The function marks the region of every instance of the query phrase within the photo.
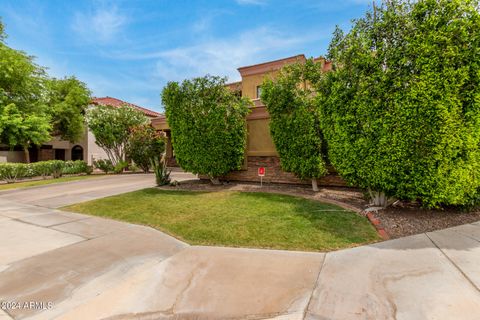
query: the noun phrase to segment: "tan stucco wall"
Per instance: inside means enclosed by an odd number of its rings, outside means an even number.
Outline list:
[[[22,151],[0,151],[0,163],[3,162],[24,162],[24,152]]]
[[[248,120],[247,123],[248,138],[247,139],[247,156],[276,156],[277,154],[273,141],[270,134],[269,123],[269,119],[257,119],[255,120]]]
[[[276,156],[277,154],[269,129],[269,118],[263,119],[248,119],[247,122],[248,135],[247,146],[247,155],[252,156]],[[252,99],[258,99],[257,94],[257,87],[262,85],[265,78],[269,77],[273,78],[279,72],[270,72],[266,74],[256,74],[242,77],[242,96]]]
[[[270,77],[274,78],[278,71],[273,71],[275,72],[270,72],[266,74],[258,74],[246,76],[245,75],[242,79],[242,95],[243,97],[247,97],[251,99],[255,99],[259,98],[256,95],[256,90],[257,86],[261,86],[265,78],[266,77]]]

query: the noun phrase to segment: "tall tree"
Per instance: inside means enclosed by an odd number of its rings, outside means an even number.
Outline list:
[[[226,174],[232,170],[240,169],[244,158],[246,143],[246,116],[249,110],[250,100],[236,96],[225,87],[225,79],[213,76],[207,76],[184,81],[180,84],[176,82],[169,82],[162,92],[162,102],[165,107],[168,123],[171,129],[173,146],[175,150],[176,160],[182,168],[190,172],[209,176],[214,184],[220,183],[218,177]]]
[[[53,135],[59,135],[62,139],[74,142],[80,138],[84,132],[85,111],[90,101],[90,92],[84,83],[73,77],[61,79],[48,79],[47,84],[48,94],[47,99],[47,103],[52,120]]]
[[[444,204],[457,205],[468,204],[476,195],[480,186],[480,101],[480,21],[479,4],[477,0],[427,0],[409,1],[389,0],[362,18],[355,21],[351,31],[344,35],[338,30],[330,48],[330,57],[333,61],[336,71],[328,74],[319,85],[320,95],[319,103],[323,130],[329,144],[329,158],[340,174],[349,182],[369,189],[379,205],[386,205],[386,195],[406,199],[421,199],[425,206],[436,206]]]
[[[87,110],[86,119],[89,128],[95,136],[96,144],[102,148],[107,154],[113,165],[125,160],[126,149],[130,134],[130,130],[136,127],[144,125],[149,121],[143,113],[129,106],[116,107],[110,106],[96,106]]]
[[[49,121],[50,120],[44,98],[44,81],[46,76],[44,70],[33,62],[33,58],[20,51],[10,48],[4,43],[0,41],[0,113],[2,117],[2,122],[0,122],[0,143],[6,144],[12,148],[19,144],[25,149],[25,160],[29,163],[28,147],[32,144],[40,144],[50,139],[50,132],[45,128],[50,128]],[[15,129],[12,124],[19,127]]]
[[[303,63],[298,63],[284,67],[276,79],[267,78],[263,83],[261,99],[265,104],[270,115],[270,129],[275,146],[281,161],[281,166],[284,171],[291,172],[301,179],[311,179],[313,190],[318,192],[317,179],[327,174],[323,151],[318,109],[315,100],[315,92],[312,84],[317,83],[321,75],[321,65],[310,59]]]

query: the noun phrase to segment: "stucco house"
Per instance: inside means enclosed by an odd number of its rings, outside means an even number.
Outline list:
[[[96,145],[94,134],[86,128],[82,137],[74,143],[55,137],[50,141],[38,147],[34,146],[29,149],[30,161],[32,162],[50,160],[84,160],[91,166],[94,160],[108,158],[105,152],[101,148]],[[108,97],[101,97],[93,98],[89,107],[104,106],[108,105],[116,107],[130,106],[144,113],[148,118],[153,119],[162,115],[159,113],[125,101],[107,96]],[[0,162],[24,162],[24,151],[19,148],[12,151],[7,147],[0,146]]]
[[[230,83],[227,86],[233,91],[237,91],[241,96],[251,98],[254,104],[247,118],[247,130],[248,132],[245,162],[241,170],[231,172],[222,179],[234,181],[259,181],[257,171],[260,166],[266,168],[266,174],[263,181],[267,182],[286,183],[311,183],[311,181],[301,181],[292,174],[282,171],[280,167],[280,160],[271,136],[269,128],[270,117],[265,106],[260,99],[261,89],[261,85],[265,77],[275,77],[283,66],[297,62],[304,63],[306,59],[305,55],[301,54],[295,56],[248,66],[241,67],[237,69],[241,77],[241,81]],[[152,119],[152,125],[158,130],[164,131],[168,139],[167,144],[167,157],[169,165],[175,166],[174,152],[170,138],[170,129],[166,117],[162,115],[158,118]],[[328,185],[342,185],[346,184],[335,174],[330,174],[319,180],[319,184]],[[322,57],[314,59],[320,63],[325,72],[331,70],[331,63]]]

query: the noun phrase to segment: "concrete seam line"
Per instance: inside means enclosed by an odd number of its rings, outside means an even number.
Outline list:
[[[39,225],[32,222],[31,222],[20,220],[22,218],[9,218],[12,220],[16,222],[22,223],[40,228],[48,229],[60,232],[77,236],[87,240],[90,239],[77,234],[61,230],[54,229],[53,227],[59,226],[65,224],[81,221],[91,218],[86,217],[88,218],[83,218],[62,223],[46,226]],[[36,215],[31,215],[29,216],[25,216],[27,217],[38,216]],[[48,214],[52,214],[50,213],[45,213]]]
[[[425,235],[432,243],[446,258],[464,277],[473,287],[475,289],[480,292],[480,288],[476,286],[476,285],[463,271],[451,258],[446,255],[444,251],[429,237],[427,233],[424,233]]]
[[[325,253],[324,258],[320,266],[317,277],[308,302],[305,309],[303,313],[303,318],[301,319],[305,319],[307,315],[309,308],[313,298],[313,296],[319,284],[319,281],[320,275],[324,267],[327,257],[328,253]]]

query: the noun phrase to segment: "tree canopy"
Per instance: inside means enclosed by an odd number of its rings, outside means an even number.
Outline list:
[[[45,74],[44,69],[38,66],[33,62],[33,58],[20,51],[15,50],[10,48],[2,42],[0,42],[0,115],[2,120],[0,123],[0,143],[5,144],[12,148],[18,145],[22,146],[26,151],[31,144],[40,144],[50,140],[50,118],[44,98],[44,84]],[[26,160],[29,161],[27,150],[26,152]]]
[[[48,94],[47,99],[48,111],[52,119],[52,124],[53,134],[60,136],[63,140],[67,140],[73,143],[79,139],[84,132],[84,117],[85,111],[90,101],[90,92],[84,83],[73,77],[69,77],[62,79],[48,79],[47,84]]]
[[[171,129],[172,141],[177,161],[182,168],[192,173],[208,175],[214,183],[218,182],[217,177],[224,175],[233,170],[240,169],[244,159],[247,133],[246,128],[246,116],[249,111],[250,100],[244,98],[240,98],[225,87],[225,78],[207,76],[184,81],[180,84],[176,82],[169,82],[162,92],[162,100],[165,107],[168,123]]]
[[[34,63],[34,58],[21,51],[13,49],[6,45],[4,41],[5,37],[3,26],[0,21],[0,116],[2,120],[0,124],[0,144],[4,144],[12,148],[21,145],[24,149],[27,162],[29,161],[28,148],[32,145],[40,145],[50,140],[53,134],[72,141],[78,139],[83,131],[83,109],[88,105],[90,93],[84,84],[72,77],[60,80],[50,79],[43,68]]]
[[[431,0],[407,1],[390,0],[355,22],[350,32],[345,34],[340,30],[335,31],[328,55],[333,62],[335,71],[328,73],[319,84],[319,103],[323,131],[329,144],[329,158],[337,170],[349,183],[404,199],[421,199],[425,206],[437,206],[443,204],[461,205],[468,204],[477,194],[480,183],[480,152],[480,99],[480,19],[478,0]]]
[[[312,84],[317,83],[321,75],[321,65],[310,59],[303,63],[298,63],[284,67],[278,77],[274,79],[268,78],[263,82],[261,99],[265,104],[270,115],[270,129],[273,140],[281,161],[281,166],[284,171],[291,172],[301,179],[312,179],[313,190],[318,191],[316,179],[327,173],[322,146],[322,135],[320,127],[319,114],[315,99],[316,94]]]
[[[143,113],[130,106],[115,107],[111,106],[94,106],[87,110],[86,119],[89,128],[95,136],[96,144],[102,148],[106,153],[114,166],[125,159],[126,148],[130,134],[130,130],[136,127],[144,125],[149,121]]]

